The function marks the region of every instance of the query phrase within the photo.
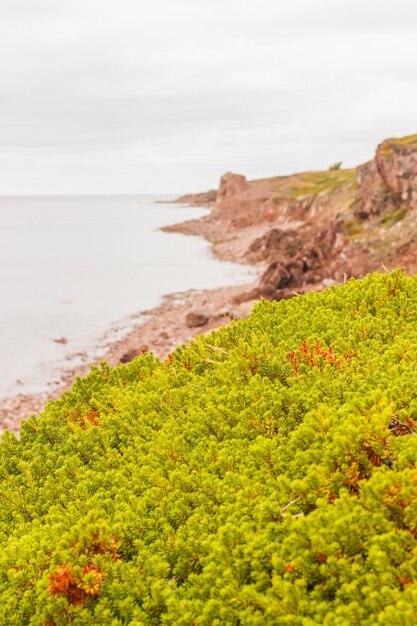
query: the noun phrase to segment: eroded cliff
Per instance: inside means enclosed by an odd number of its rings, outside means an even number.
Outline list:
[[[195,234],[204,234],[212,243],[215,254],[222,258],[259,265],[264,270],[256,289],[241,295],[242,299],[264,296],[270,299],[286,298],[298,293],[345,281],[348,277],[361,277],[373,270],[399,267],[412,274],[417,271],[417,134],[398,139],[387,139],[379,145],[374,158],[370,162],[351,169],[331,169],[251,181],[239,174],[227,173],[222,177],[218,191],[188,196],[180,200],[196,204],[203,203],[211,208],[211,214],[201,220],[194,220],[170,229]]]

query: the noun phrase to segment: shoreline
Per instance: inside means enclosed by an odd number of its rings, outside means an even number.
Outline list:
[[[240,294],[254,285],[257,277],[248,277],[248,282],[232,286],[201,290],[197,289],[163,295],[159,305],[151,309],[133,313],[131,317],[136,319],[133,326],[121,339],[106,339],[105,333],[99,356],[73,367],[61,368],[57,365],[55,378],[45,384],[48,388],[38,393],[21,393],[0,397],[0,433],[6,429],[16,433],[19,429],[21,421],[34,414],[39,415],[46,403],[57,398],[65,391],[70,389],[76,378],[86,376],[94,365],[107,361],[112,367],[128,361],[145,352],[152,352],[156,357],[163,359],[178,346],[190,342],[196,335],[209,333],[233,320],[248,316],[254,302],[239,304],[237,299]],[[187,232],[187,222],[160,228],[166,232],[178,232],[200,236],[209,241],[211,254],[220,260],[244,263],[242,259],[237,258],[233,254],[219,253],[215,247],[209,233],[205,232],[204,223],[208,216],[190,221],[194,223],[203,222],[194,232]],[[194,312],[208,319],[204,324],[193,326],[187,325],[187,315]],[[97,343],[93,352],[99,351]],[[255,265],[247,262],[247,267]]]
[[[261,297],[278,300],[325,288],[345,281],[350,276],[359,277],[368,272],[368,260],[364,250],[345,234],[340,226],[340,212],[344,206],[345,218],[351,216],[352,197],[356,192],[351,180],[338,186],[332,195],[302,195],[298,198],[292,198],[294,186],[300,185],[300,174],[288,177],[249,182],[241,175],[227,173],[221,178],[219,191],[180,197],[172,203],[208,209],[207,215],[160,227],[163,232],[203,237],[209,244],[210,254],[221,261],[230,261],[253,268],[256,272],[239,285],[202,290],[194,289],[187,292],[166,294],[155,308],[132,313],[133,327],[121,339],[106,335],[97,341],[87,361],[72,368],[56,367],[56,383],[44,392],[36,394],[21,394],[0,399],[0,431],[5,428],[17,432],[21,420],[41,411],[46,402],[54,399],[71,387],[77,376],[85,376],[90,370],[90,366],[106,361],[112,366],[128,362],[146,350],[163,359],[178,346],[190,342],[197,334],[205,334],[226,324],[232,320],[247,317],[253,306]],[[278,183],[282,188],[278,196],[276,187]],[[338,176],[347,176],[343,170]]]

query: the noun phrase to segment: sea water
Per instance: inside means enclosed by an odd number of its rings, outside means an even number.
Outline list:
[[[221,262],[211,256],[207,242],[201,238],[161,232],[162,226],[206,215],[206,209],[157,203],[158,197],[142,196],[16,196],[0,198],[0,396],[21,392],[37,392],[43,390],[56,369],[78,351],[86,351],[94,357],[94,348],[106,332],[117,327],[118,332],[127,332],[133,325],[133,313],[157,306],[164,294],[192,289],[201,289],[225,286],[247,281],[250,270],[236,264]],[[62,338],[68,343],[59,343],[53,340]]]

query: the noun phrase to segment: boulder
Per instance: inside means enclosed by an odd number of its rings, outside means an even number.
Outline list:
[[[141,354],[146,354],[148,351],[148,346],[144,345],[142,345],[139,349],[133,348],[132,348],[128,350],[120,357],[119,362],[120,363],[128,363]]]
[[[132,349],[127,351],[120,357],[119,362],[120,363],[129,363],[135,358],[138,356],[138,351],[134,349]]]
[[[206,325],[209,320],[209,318],[205,313],[191,312],[186,315],[186,325],[190,328],[200,327]]]

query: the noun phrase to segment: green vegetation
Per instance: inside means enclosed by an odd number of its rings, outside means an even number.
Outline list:
[[[392,212],[384,214],[381,219],[381,223],[388,228],[400,221],[404,218],[408,211],[404,208],[400,208]]]
[[[6,625],[56,626],[113,625],[289,625],[293,626],[410,625],[417,623],[417,438],[413,432],[417,418],[417,280],[395,272],[277,303],[260,302],[249,320],[234,323],[177,351],[162,364],[148,354],[114,370],[103,364],[47,408],[40,419],[31,418],[23,426],[20,439],[6,432],[0,445],[0,623]]]
[[[338,169],[332,166],[329,170],[308,172],[296,174],[289,176],[279,176],[251,181],[250,184],[255,185],[267,183],[271,185],[271,196],[274,203],[279,204],[283,201],[288,200],[297,200],[304,196],[311,196],[324,193],[329,196],[334,193],[347,191],[349,195],[357,189],[356,174],[356,169]],[[338,203],[342,199],[338,197]]]
[[[299,176],[299,182],[293,186],[291,191],[287,197],[295,199],[301,196],[308,195],[316,195],[325,192],[332,193],[337,191],[346,186],[351,186],[356,184],[356,169],[350,169],[342,170],[340,169],[329,169],[331,170],[320,172],[309,172]]]
[[[341,162],[337,162],[331,165],[329,168],[330,171],[339,170],[341,169],[342,162],[340,161]]]
[[[414,150],[417,146],[417,135],[411,135],[399,138],[394,138],[384,141],[380,148],[380,153],[383,157],[388,158],[393,157],[393,146],[398,145],[407,147],[411,147]]]

